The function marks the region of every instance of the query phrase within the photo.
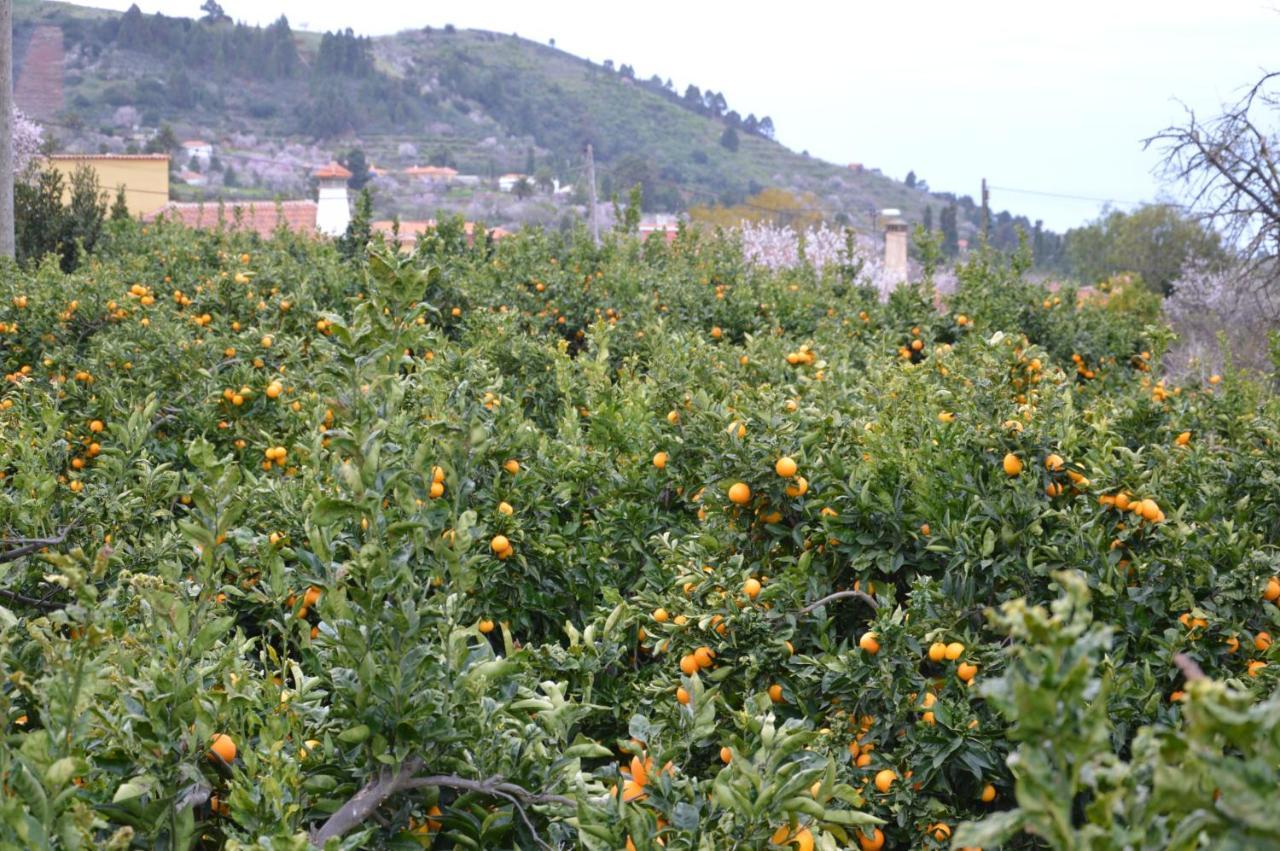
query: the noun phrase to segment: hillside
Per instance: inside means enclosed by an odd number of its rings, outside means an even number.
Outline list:
[[[898,206],[911,221],[921,221],[930,203],[935,223],[952,196],[933,195],[868,169],[831,164],[785,148],[745,109],[707,90],[705,100],[676,92],[660,79],[636,80],[626,64],[616,70],[516,36],[479,31],[427,28],[369,40],[350,34],[295,33],[283,18],[266,28],[128,12],[121,14],[66,4],[26,0],[15,7],[15,54],[20,106],[26,91],[40,91],[36,112],[57,125],[53,129],[64,149],[121,152],[143,146],[166,124],[178,137],[214,141],[218,161],[199,194],[266,197],[307,191],[307,167],[359,147],[373,164],[389,172],[375,181],[378,211],[418,217],[446,207],[502,224],[558,221],[582,203],[583,146],[594,145],[602,200],[641,182],[649,211],[680,211],[692,205],[736,204],[765,187],[787,188],[823,217],[866,229],[873,210]],[[537,194],[524,201],[488,191],[492,179],[512,171],[580,187],[572,195]],[[451,166],[482,179],[480,186],[428,191],[402,175],[404,167],[429,164]],[[958,236],[971,236],[979,217],[971,199],[961,198],[957,207]],[[995,242],[1012,242],[1013,216],[997,216]],[[62,41],[60,94],[49,80],[58,35]]]

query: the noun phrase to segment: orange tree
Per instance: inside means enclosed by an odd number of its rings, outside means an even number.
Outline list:
[[[1146,828],[1111,833],[1118,845],[1220,835],[1229,812],[1208,823],[1147,799],[1170,793],[1151,756],[1194,769],[1208,790],[1215,736],[1241,747],[1226,706],[1264,736],[1279,595],[1276,401],[1243,374],[1179,388],[1159,378],[1168,332],[1140,312],[1027,282],[1024,258],[977,253],[943,308],[928,279],[882,301],[837,270],[764,271],[747,265],[732,240],[691,230],[670,244],[533,232],[471,247],[454,222],[404,256],[377,245],[356,261],[307,239],[122,226],[89,262],[68,276],[52,264],[6,274],[0,283],[0,527],[0,654],[3,659],[0,836],[18,847],[854,847],[1065,846],[1119,818]],[[1026,630],[989,613],[1048,603],[1087,586],[1098,641],[1064,619]],[[1097,685],[1047,672],[1105,649],[1108,674]],[[1060,761],[1031,772],[1026,743],[1050,738],[1064,749]],[[1095,771],[1142,745],[1124,781],[1100,786]],[[1052,776],[1078,805],[1054,812],[1043,779]],[[1250,772],[1276,771],[1273,751],[1244,751]],[[1028,727],[1026,711],[1059,706]]]

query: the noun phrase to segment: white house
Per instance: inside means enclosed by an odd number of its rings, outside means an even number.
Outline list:
[[[528,176],[517,173],[509,173],[500,176],[498,179],[498,186],[500,191],[507,192],[511,192],[520,181]]]
[[[185,140],[181,144],[188,162],[193,158],[205,165],[207,165],[213,155],[213,147],[211,143],[201,140]]]
[[[352,176],[351,172],[335,161],[315,171],[312,175],[318,180],[318,197],[316,217],[316,229],[322,233],[332,236],[338,236],[344,234],[350,222],[350,210],[347,181]]]

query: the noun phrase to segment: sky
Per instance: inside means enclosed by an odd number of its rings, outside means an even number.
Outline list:
[[[1208,115],[1236,97],[1267,68],[1280,68],[1280,0],[1076,0],[1068,4],[996,0],[962,3],[919,0],[766,3],[750,0],[673,3],[492,0],[481,3],[307,0],[221,0],[225,11],[239,21],[265,24],[285,13],[294,29],[326,30],[349,27],[370,35],[444,24],[518,34],[588,58],[631,64],[638,76],[671,78],[681,92],[689,83],[723,92],[731,109],[773,118],[779,142],[834,163],[860,163],[900,179],[912,170],[933,189],[978,197],[982,178],[989,180],[992,207],[1027,215],[1058,231],[1095,219],[1106,203],[1123,210],[1148,200],[1180,200],[1180,188],[1161,179],[1158,151],[1143,149],[1142,140],[1183,117],[1186,106]],[[143,12],[196,16],[201,0],[137,0]],[[97,0],[84,5],[126,9],[132,0]]]

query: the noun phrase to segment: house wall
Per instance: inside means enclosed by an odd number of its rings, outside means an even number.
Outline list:
[[[113,201],[117,187],[123,185],[129,212],[135,216],[150,213],[164,206],[169,201],[169,162],[166,156],[83,156],[61,155],[50,158],[50,163],[63,175],[66,186],[62,202],[67,203],[70,197],[70,179],[78,166],[87,165],[95,170],[99,185],[108,196],[108,203]]]

